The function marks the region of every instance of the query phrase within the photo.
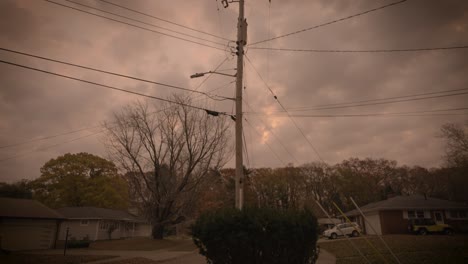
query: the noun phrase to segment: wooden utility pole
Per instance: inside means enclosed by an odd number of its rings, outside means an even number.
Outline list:
[[[247,42],[247,23],[244,17],[244,0],[239,0],[239,10],[237,43],[237,58],[236,93],[236,124],[235,128],[236,156],[236,168],[235,191],[235,205],[237,209],[242,210],[244,198],[244,191],[243,187],[244,183],[243,166],[243,153],[242,123],[243,119],[242,106],[243,73],[244,60],[244,47]]]

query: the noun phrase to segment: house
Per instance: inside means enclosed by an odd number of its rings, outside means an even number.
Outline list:
[[[49,208],[38,201],[26,199],[0,198],[0,248],[4,250],[14,251],[21,250],[26,250],[47,249],[54,248],[56,243],[60,222],[64,220],[64,217],[56,211]]]
[[[374,227],[375,231],[367,224],[357,210],[353,210],[345,213],[351,220],[358,223],[367,234],[400,234],[408,232],[409,219],[422,218],[431,218],[437,223],[452,225],[456,232],[464,232],[468,231],[468,206],[464,204],[451,201],[427,197],[420,195],[411,195],[409,196],[397,196],[381,201],[365,205],[360,208],[368,220],[370,224]]]
[[[117,210],[93,207],[67,207],[56,210],[67,218],[61,225],[59,236],[59,240],[65,240],[67,227],[69,230],[69,238],[79,240],[89,240],[94,241],[98,240],[115,239],[134,237],[149,237],[151,233],[151,227],[145,220],[127,212],[122,210]]]

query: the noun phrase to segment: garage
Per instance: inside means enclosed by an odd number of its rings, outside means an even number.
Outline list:
[[[34,200],[5,198],[0,198],[0,249],[13,251],[47,249],[53,248],[55,245],[58,227],[63,218],[59,213]]]
[[[367,221],[368,219],[368,223],[366,226],[366,230],[367,234],[371,235],[375,235],[376,233],[373,231],[375,230],[379,236],[380,234],[381,236],[382,232],[380,218],[380,216],[378,212],[376,214],[372,214],[366,215]],[[373,228],[373,230],[370,226],[370,224]]]

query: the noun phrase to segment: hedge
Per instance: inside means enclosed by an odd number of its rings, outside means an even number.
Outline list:
[[[278,210],[267,208],[248,208],[241,211],[234,209],[225,209],[208,212],[200,216],[192,227],[192,234],[194,242],[199,249],[200,253],[206,257],[207,263],[218,264],[234,264],[265,263],[274,264],[278,263],[299,264],[306,264],[315,263],[315,253],[318,227],[316,218],[310,210]]]

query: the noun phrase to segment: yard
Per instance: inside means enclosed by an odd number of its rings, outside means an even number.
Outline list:
[[[5,264],[75,264],[84,263],[101,260],[114,258],[114,256],[106,256],[86,255],[80,256],[82,255],[69,255],[65,256],[61,255],[54,255],[22,254],[11,254],[7,255],[0,255],[0,263]]]
[[[161,240],[155,240],[148,238],[128,238],[130,239],[115,240],[97,241],[90,244],[90,249],[99,250],[113,250],[142,251],[149,251],[165,249],[171,251],[191,251],[197,249],[191,238],[184,239],[176,238],[169,238]]]
[[[384,239],[403,264],[416,264],[425,263],[429,264],[450,263],[468,263],[468,236],[462,235],[449,236],[437,235],[424,236],[408,235],[386,235]],[[343,264],[366,263],[359,254],[349,243],[346,239],[341,239],[330,242],[320,243],[320,247],[335,255],[337,259],[337,264]],[[380,240],[376,237],[366,237],[375,248],[374,249],[362,238],[352,239],[353,243],[361,250],[372,263],[397,263],[386,249]],[[377,253],[376,248],[381,254]]]

